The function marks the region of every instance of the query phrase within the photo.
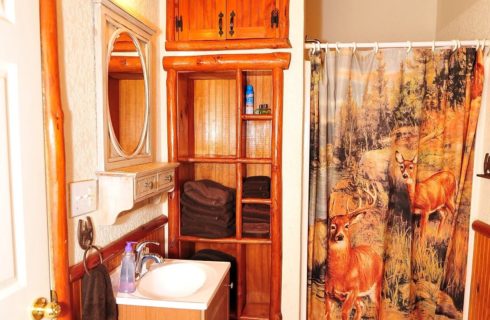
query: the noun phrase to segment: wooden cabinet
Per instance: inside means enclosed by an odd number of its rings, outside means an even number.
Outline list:
[[[290,53],[259,54],[179,57],[165,57],[163,62],[167,75],[167,89],[169,161],[181,163],[175,174],[175,189],[169,196],[169,255],[174,258],[188,258],[199,250],[208,248],[223,251],[236,257],[238,270],[236,306],[232,306],[232,314],[239,319],[281,319],[282,227],[282,121],[283,71],[289,67]],[[236,231],[234,236],[215,239],[180,234],[180,199],[182,187],[185,182],[200,179],[210,179],[236,189]],[[261,237],[252,237],[244,232],[242,210],[247,204],[261,204],[270,206],[270,231]],[[270,198],[265,199],[247,198],[242,197],[243,179],[251,176],[269,176],[271,180]],[[255,109],[261,104],[267,104],[271,109],[271,114],[245,114],[245,89],[246,85],[253,85],[255,93]]]
[[[143,306],[118,304],[119,320],[193,320],[229,320],[229,295],[230,289],[229,284],[230,279],[228,274],[220,284],[216,293],[206,310],[199,310],[179,309]]]
[[[256,0],[252,1],[238,0],[167,0],[167,35],[166,50],[212,50],[258,48],[283,48],[290,47],[288,40],[288,0]]]
[[[129,210],[137,203],[153,197],[156,202],[160,201],[161,195],[165,192],[171,191],[174,187],[174,171],[178,164],[176,163],[154,163],[138,165],[107,171],[97,172],[98,182],[99,186],[98,203],[99,210],[95,218],[97,223],[106,225],[115,223],[118,216],[121,212]]]

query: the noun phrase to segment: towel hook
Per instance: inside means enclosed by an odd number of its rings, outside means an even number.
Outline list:
[[[79,219],[78,223],[77,234],[78,242],[81,248],[85,250],[86,250],[92,246],[93,242],[93,226],[91,218],[89,216],[85,219],[87,220]]]
[[[101,251],[98,247],[94,245],[90,245],[85,251],[83,257],[83,265],[87,275],[90,275],[90,273],[89,269],[87,265],[87,256],[88,252],[92,249],[96,250],[99,256],[99,262],[101,265],[104,261],[103,260],[103,256]]]

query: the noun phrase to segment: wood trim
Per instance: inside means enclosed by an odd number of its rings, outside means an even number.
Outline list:
[[[253,49],[275,49],[292,48],[289,39],[254,39],[232,40],[211,40],[177,41],[171,41],[169,37],[169,32],[167,27],[167,40],[165,44],[166,51],[205,51],[230,50]]]
[[[175,71],[218,71],[238,69],[269,69],[274,68],[287,69],[290,63],[291,53],[277,52],[276,53],[260,54],[239,54],[188,56],[184,57],[168,56],[163,58],[163,66],[166,71],[174,70]]]
[[[490,237],[490,225],[482,221],[478,220],[477,220],[473,222],[472,227],[474,231],[482,234],[487,237]]]
[[[271,193],[271,238],[272,242],[271,247],[271,275],[272,277],[270,289],[270,308],[269,319],[276,320],[282,319],[281,310],[282,267],[282,177],[281,173],[282,163],[282,138],[283,98],[283,83],[284,79],[283,70],[276,68],[273,71],[273,105],[272,110],[273,114],[272,135],[272,143],[273,147],[272,154],[271,187],[275,192]]]
[[[175,21],[176,11],[175,0],[167,0],[166,3],[166,39],[169,41],[174,41],[175,39]],[[159,10],[163,10],[162,8]]]
[[[127,241],[134,241],[142,238],[146,235],[152,232],[164,227],[168,220],[167,216],[161,216],[135,229],[119,239],[100,249],[101,252],[104,259],[108,259],[116,255],[123,250]],[[80,262],[70,267],[70,281],[73,282],[82,278],[85,272],[83,262]],[[87,259],[87,265],[89,268],[97,264],[98,264],[99,258],[98,254],[94,251]]]
[[[58,61],[57,4],[57,0],[41,0],[40,5],[40,27],[43,94],[44,102],[44,125],[45,147],[46,175],[48,221],[49,227],[51,282],[51,289],[57,291],[58,301],[62,308],[62,313],[57,319],[64,320],[72,319],[71,294],[69,279],[68,235],[66,201],[66,191],[64,131],[64,119],[61,101],[59,65]]]

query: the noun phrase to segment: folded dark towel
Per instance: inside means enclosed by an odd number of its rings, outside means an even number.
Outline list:
[[[243,235],[247,237],[262,238],[268,238],[270,235],[270,224],[268,223],[243,223]]]
[[[185,223],[190,223],[198,225],[205,224],[214,226],[227,228],[225,227],[231,226],[235,224],[235,217],[233,216],[226,217],[203,215],[196,214],[192,212],[187,212],[184,207],[181,211],[181,219],[182,223],[187,222]]]
[[[270,217],[268,216],[243,216],[242,218],[242,222],[245,223],[270,223]]]
[[[235,211],[235,202],[230,202],[223,206],[216,206],[206,205],[198,202],[188,196],[187,194],[183,193],[180,198],[180,202],[182,206],[186,206],[186,207],[194,209],[197,211],[216,211],[220,212],[227,211]]]
[[[200,203],[205,205],[216,206],[223,206],[235,200],[235,190],[227,187],[216,182],[209,180],[200,180],[198,181],[189,181],[184,184],[183,189],[184,193],[194,200]]]
[[[261,183],[266,183],[270,184],[271,178],[267,176],[249,176],[245,178],[244,179],[244,183],[252,183],[256,182]]]
[[[195,236],[207,238],[220,238],[232,236],[235,234],[235,229],[236,229],[234,225],[227,228],[218,228],[212,225],[204,223],[200,224],[192,223],[187,223],[187,221],[181,221],[181,234],[184,235]]]
[[[103,264],[100,264],[90,270],[90,274],[84,274],[82,281],[82,320],[117,320],[117,307],[112,288],[112,286],[109,274],[106,268]]]
[[[264,192],[258,191],[244,191],[242,197],[245,198],[255,198],[266,199],[270,198],[270,193],[265,191]]]
[[[270,215],[270,209],[269,205],[253,204],[248,204],[244,206],[242,210],[242,214],[249,214],[253,215],[257,214],[266,215]]]

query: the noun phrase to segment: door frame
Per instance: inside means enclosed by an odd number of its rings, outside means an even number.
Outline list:
[[[57,19],[57,0],[39,0],[40,8],[41,63],[42,67],[43,102],[46,175],[47,210],[49,234],[50,262],[50,280],[51,289],[56,291],[59,303],[62,307],[62,313],[58,320],[72,320],[71,299],[69,276],[68,235],[66,201],[66,181],[65,170],[66,166],[65,155],[64,130],[64,117],[61,103],[58,52]]]

